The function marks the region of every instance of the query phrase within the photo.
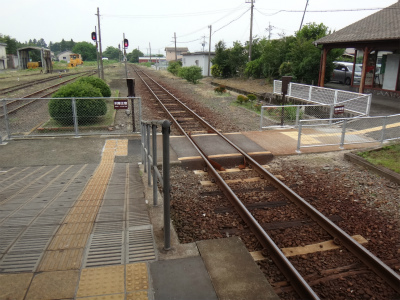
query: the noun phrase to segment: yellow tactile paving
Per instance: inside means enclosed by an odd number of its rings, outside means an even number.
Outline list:
[[[23,300],[26,292],[31,282],[34,273],[21,273],[19,274],[0,274],[0,299],[8,299]]]
[[[52,271],[77,270],[81,267],[83,252],[92,229],[110,178],[114,167],[114,159],[116,155],[127,155],[128,140],[107,140],[104,147],[100,164],[90,179],[78,200],[70,210],[62,225],[48,247],[38,268],[39,271]],[[107,295],[98,299],[110,299],[114,296],[120,299],[121,295],[109,295],[124,293],[125,281],[125,266],[90,269],[86,269],[82,272],[80,288],[78,292],[78,297],[95,296]],[[122,299],[124,299],[125,294],[122,294]],[[90,282],[96,285],[94,288]]]
[[[145,290],[149,289],[148,288],[148,277],[147,268],[145,263],[138,263],[136,264],[130,264],[126,265],[126,288],[127,292]]]
[[[90,214],[91,213],[97,212],[97,208],[92,206],[75,206],[70,210],[69,214],[81,214],[86,213]]]
[[[96,296],[102,295],[124,293],[125,285],[124,275],[125,265],[117,265],[119,266],[114,266],[95,268],[91,268],[83,269],[81,274],[78,291],[77,293],[77,297]]]
[[[90,297],[78,298],[76,299],[95,300],[125,300],[125,295],[123,294],[116,294],[112,295],[108,295],[100,296]],[[139,298],[134,298],[137,299]]]
[[[72,223],[62,224],[62,225],[59,230],[58,229],[57,235],[78,234],[90,234],[92,230],[93,226],[93,223],[91,222],[86,222],[84,223]]]
[[[81,276],[77,294],[77,299],[96,299],[103,300],[110,299],[121,299],[118,297],[124,297],[126,292],[126,299],[137,300],[148,300],[148,293],[149,285],[147,264],[143,263],[132,264],[106,267],[83,269]],[[112,296],[115,298],[107,298]]]
[[[79,270],[81,266],[84,248],[79,249],[75,249],[52,251],[46,251],[37,271],[49,271],[70,270]]]
[[[93,200],[91,197],[87,197],[89,198],[85,200],[80,200],[75,202],[74,207],[83,206],[99,206],[101,204],[102,200],[103,199],[100,199],[93,197]]]
[[[73,235],[55,235],[52,240],[50,246],[49,244],[48,250],[58,250],[69,249],[84,248],[89,237],[89,234],[75,234]]]
[[[75,223],[90,222],[94,222],[94,219],[95,221],[97,215],[97,211],[89,214],[70,214],[65,218],[64,223]]]
[[[139,292],[135,292],[127,294],[126,300],[148,300],[148,295],[147,291],[137,291]]]

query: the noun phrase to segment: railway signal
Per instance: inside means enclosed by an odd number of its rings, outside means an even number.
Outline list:
[[[96,32],[92,32],[91,35],[92,41],[96,41],[97,39]]]
[[[128,44],[128,39],[124,39],[124,48],[128,48],[129,42]]]

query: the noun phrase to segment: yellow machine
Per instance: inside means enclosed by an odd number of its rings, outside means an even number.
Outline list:
[[[80,54],[72,53],[74,54],[70,54],[70,61],[68,65],[68,67],[76,67],[77,65],[81,65],[83,64],[82,57]]]
[[[27,64],[27,68],[30,69],[35,69],[39,67],[42,67],[42,63],[40,62],[28,62]]]

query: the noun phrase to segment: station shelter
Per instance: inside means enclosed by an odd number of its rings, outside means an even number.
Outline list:
[[[344,48],[354,48],[355,52],[353,63],[353,71],[358,66],[361,71],[361,79],[355,82],[353,73],[351,84],[354,89],[361,93],[368,93],[379,94],[399,98],[400,102],[400,1],[375,13],[344,28],[322,38],[314,42],[315,46],[322,45],[322,51],[318,85],[324,87],[327,55],[331,49]]]
[[[41,60],[41,65],[44,73],[52,73],[53,68],[51,58],[51,50],[46,48],[40,47],[35,47],[30,46],[26,47],[17,49],[18,61],[19,68],[23,70],[23,69],[27,69],[28,62],[30,62],[29,51],[34,50],[39,50],[41,55],[40,54]]]

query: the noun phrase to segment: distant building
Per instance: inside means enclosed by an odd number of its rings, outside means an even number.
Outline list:
[[[197,66],[202,68],[202,75],[204,76],[208,76],[208,65],[209,53],[207,52],[197,52],[191,53],[187,52],[189,53],[183,53],[182,58],[182,66],[184,67]],[[211,52],[210,56],[211,60],[215,57],[215,52]],[[211,74],[211,68],[212,64],[210,60],[210,76]]]
[[[59,53],[57,57],[58,61],[66,61],[68,64],[70,61],[70,55],[74,53],[71,51],[65,51],[60,53]]]
[[[7,59],[6,50],[7,44],[5,43],[0,43],[0,69],[7,69]]]
[[[166,54],[166,60],[168,61],[172,61],[176,59],[178,60],[182,59],[182,53],[184,53],[189,51],[187,47],[177,47],[176,50],[176,58],[175,55],[175,47],[167,47],[165,48]]]
[[[164,62],[166,61],[166,57],[153,57],[152,55],[151,60],[151,62],[154,63]],[[150,62],[150,57],[139,57],[139,63],[143,63]]]

